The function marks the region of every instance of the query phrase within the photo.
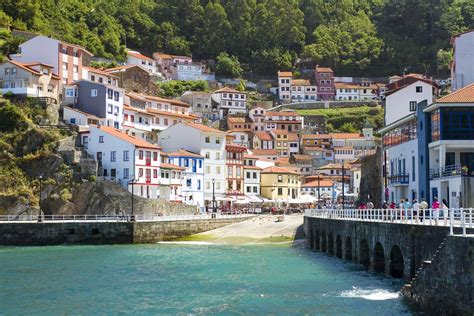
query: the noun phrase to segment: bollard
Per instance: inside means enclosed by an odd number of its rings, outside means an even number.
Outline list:
[[[450,212],[450,235],[453,235],[453,225],[454,219],[454,215],[453,213],[455,212]]]

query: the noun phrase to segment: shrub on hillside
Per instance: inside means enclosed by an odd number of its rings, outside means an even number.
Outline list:
[[[27,120],[17,107],[11,105],[7,103],[4,106],[0,107],[0,132],[11,132],[17,130],[25,130],[28,126]]]

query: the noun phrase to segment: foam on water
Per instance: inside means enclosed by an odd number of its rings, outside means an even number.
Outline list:
[[[385,300],[397,299],[399,296],[399,292],[393,292],[383,289],[361,289],[354,286],[352,290],[344,291],[341,293],[340,297],[357,298],[362,298],[368,300],[380,301]]]
[[[156,243],[161,244],[170,244],[187,245],[222,245],[222,243],[217,243],[201,241],[161,241]]]

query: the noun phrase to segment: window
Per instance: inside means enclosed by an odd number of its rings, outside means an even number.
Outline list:
[[[66,71],[68,70],[68,63],[64,62],[62,64],[62,69]]]
[[[76,65],[73,66],[73,71],[74,73],[78,73],[78,66]]]
[[[71,118],[70,121],[71,124],[75,124],[76,122],[76,118]]]
[[[221,167],[220,166],[216,166],[216,174],[220,175],[221,173]]]
[[[158,178],[158,170],[157,169],[153,169],[153,178]]]
[[[278,175],[277,177],[277,181],[279,182],[283,182],[283,178],[282,175]]]
[[[109,89],[107,89],[108,99],[112,100],[113,98],[113,90]]]
[[[208,152],[205,153],[205,158],[210,159],[210,153]]]
[[[79,57],[79,54],[77,50],[74,50],[73,53],[74,58],[75,57]]]
[[[9,75],[10,73],[10,68],[5,68],[5,75]]]
[[[210,172],[210,166],[206,166],[205,168],[206,170],[206,174],[209,174]]]
[[[143,150],[139,150],[139,159],[143,159]]]
[[[250,179],[251,177],[251,173],[250,172],[246,172],[246,178]]]
[[[97,97],[98,93],[98,90],[96,89],[91,89],[91,97]]]
[[[11,74],[13,75],[17,73],[17,68],[16,67],[12,67],[11,70]]]
[[[51,92],[49,93],[53,92],[54,88],[53,85],[49,84],[48,87],[48,92]]]
[[[129,161],[129,151],[123,151],[123,161]]]
[[[192,185],[192,180],[190,179],[186,179],[186,185],[187,187],[191,187]]]
[[[236,167],[238,168],[236,168],[236,173],[237,177],[240,177],[241,175],[241,168]]]
[[[233,173],[233,167],[232,166],[228,166],[228,171],[227,175],[228,177],[232,177]]]
[[[153,152],[153,161],[157,161],[158,153],[157,152]]]
[[[278,192],[277,190],[279,196],[282,195],[283,189],[282,188],[278,188]]]
[[[215,158],[216,160],[220,160],[221,159],[220,154],[221,153],[217,152],[215,154]]]
[[[129,177],[129,168],[124,168],[123,171],[123,177],[124,179],[128,179]]]
[[[68,52],[67,47],[62,47],[62,50],[61,50],[63,54],[67,54]]]
[[[422,86],[416,86],[416,92],[418,93],[422,93]]]
[[[210,143],[210,138],[211,137],[207,136],[205,138],[205,143]]]
[[[116,162],[116,151],[111,151],[110,155],[111,159],[111,162]]]
[[[119,101],[119,92],[115,91],[114,92],[114,99],[115,101]]]
[[[104,143],[104,136],[99,136],[99,143]]]
[[[251,187],[249,186],[247,186],[246,191],[248,193],[252,192],[251,191]]]
[[[143,168],[139,168],[138,176],[141,177],[143,176]]]
[[[257,179],[257,173],[255,172],[253,172],[253,179]]]
[[[107,109],[108,114],[112,114],[113,112],[113,106],[110,104],[109,103],[107,107],[108,111]]]
[[[255,185],[253,188],[253,193],[258,193],[258,189]]]
[[[409,104],[409,110],[412,112],[416,111],[417,103],[416,101],[410,101]]]
[[[412,181],[415,181],[416,178],[415,177],[416,171],[415,173],[416,168],[415,161],[415,156],[412,156]]]

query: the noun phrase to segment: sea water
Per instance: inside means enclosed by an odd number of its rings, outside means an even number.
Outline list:
[[[0,315],[115,315],[119,314],[150,315],[162,314],[179,315],[408,315],[413,313],[403,303],[398,293],[402,281],[363,271],[358,265],[344,262],[336,258],[308,250],[304,245],[285,244],[273,245],[224,245],[204,243],[151,244],[149,245],[76,246],[30,247],[0,247]]]

